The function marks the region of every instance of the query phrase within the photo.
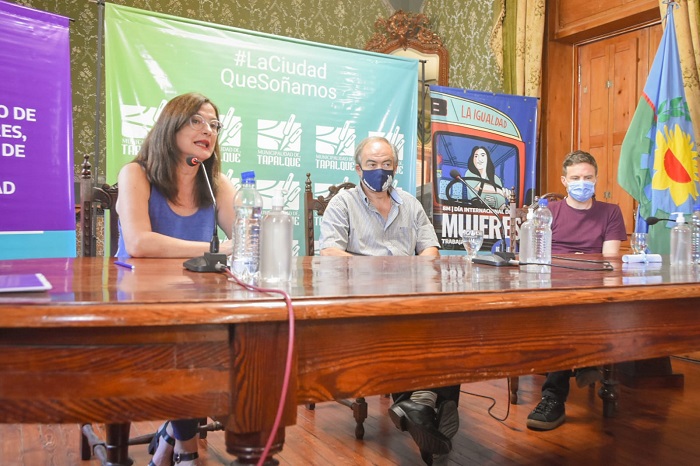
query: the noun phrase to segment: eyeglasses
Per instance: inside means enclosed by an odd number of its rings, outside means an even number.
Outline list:
[[[221,122],[217,120],[212,120],[208,122],[201,116],[197,114],[190,116],[189,122],[190,126],[194,129],[198,131],[204,130],[205,126],[214,134],[218,134],[221,129],[223,129],[223,126]]]

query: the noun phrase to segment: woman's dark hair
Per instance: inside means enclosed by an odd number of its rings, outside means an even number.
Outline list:
[[[163,108],[156,122],[146,137],[137,156],[134,161],[144,168],[148,180],[152,186],[157,188],[169,201],[175,203],[178,195],[177,175],[177,167],[181,160],[177,144],[176,133],[185,125],[189,124],[190,117],[197,113],[203,104],[207,103],[213,106],[216,116],[219,120],[219,111],[215,104],[202,94],[196,93],[188,93],[173,98]],[[219,142],[217,137],[212,156],[203,162],[215,195],[217,191],[220,171]],[[200,176],[196,176],[195,199],[196,205],[201,208],[213,204],[206,181]]]
[[[495,167],[493,162],[491,158],[490,151],[486,147],[482,146],[475,146],[472,151],[468,163],[468,170],[473,173],[481,177],[480,173],[475,164],[474,160],[476,151],[480,149],[484,150],[487,156],[486,174],[489,181],[495,185]]]

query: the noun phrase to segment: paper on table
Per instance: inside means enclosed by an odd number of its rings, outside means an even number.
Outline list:
[[[621,256],[624,263],[658,263],[662,262],[662,256],[659,254],[630,254]]]

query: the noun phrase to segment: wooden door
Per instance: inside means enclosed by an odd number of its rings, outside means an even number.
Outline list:
[[[620,205],[628,233],[633,232],[636,203],[617,183],[617,174],[620,148],[638,103],[659,41],[661,26],[655,25],[605,39],[578,46],[577,63],[579,76],[577,94],[577,146],[583,150],[589,151],[596,159],[599,169],[599,179],[595,196],[600,200]],[[651,41],[656,41],[652,48]]]

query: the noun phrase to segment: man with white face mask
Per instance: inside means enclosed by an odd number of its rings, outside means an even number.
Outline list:
[[[393,176],[398,165],[398,157],[395,147],[384,137],[369,137],[360,142],[355,151],[356,170],[361,182],[354,188],[338,192],[329,203],[322,217],[319,245],[321,255],[345,256],[350,255],[383,256],[398,256],[419,255],[438,256],[439,243],[433,227],[420,203],[414,196],[392,187]],[[446,456],[452,448],[451,439],[458,430],[459,424],[457,405],[460,386],[452,386],[393,394],[394,402],[388,413],[397,428],[410,433],[420,450],[422,459],[430,466],[435,461],[447,462]]]
[[[563,174],[561,180],[568,193],[567,197],[562,201],[552,203],[548,206],[552,213],[552,254],[585,253],[618,253],[622,241],[628,239],[621,211],[618,205],[597,201],[594,196],[597,177],[597,163],[592,155],[583,151],[575,151],[567,155],[563,163]],[[566,418],[564,404],[569,392],[569,380],[575,373],[577,385],[583,387],[600,380],[601,375],[597,368],[580,368],[573,372],[570,370],[547,373],[547,378],[542,388],[542,398],[539,404],[529,415],[526,422],[528,428],[539,430],[551,430],[562,424]]]

